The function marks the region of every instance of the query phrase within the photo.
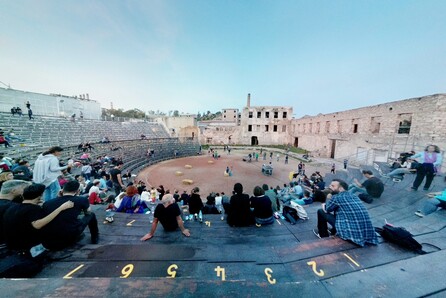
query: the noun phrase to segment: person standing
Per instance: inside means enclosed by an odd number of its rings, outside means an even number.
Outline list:
[[[425,184],[423,190],[428,190],[433,180],[434,175],[442,164],[442,155],[440,154],[440,150],[438,146],[434,145],[429,145],[425,148],[424,152],[420,152],[416,154],[411,156],[410,159],[418,158],[420,164],[417,169],[417,174],[412,186],[411,189],[416,191],[426,176]]]
[[[303,164],[301,161],[298,165],[298,169],[297,173],[298,175],[302,175]]]
[[[118,161],[116,164],[116,166],[109,172],[113,185],[115,191],[115,195],[118,196],[122,191],[125,186],[124,185],[122,181],[121,170],[123,166],[123,162],[122,161]]]
[[[331,173],[334,174],[335,174],[335,170],[336,166],[335,163],[333,163],[331,169]]]
[[[30,107],[28,110],[29,121],[30,120],[34,119],[32,110]]]
[[[348,161],[348,159],[344,159],[343,164],[345,171],[347,169]]]
[[[43,197],[45,202],[55,198],[59,194],[60,188],[58,177],[63,173],[60,171],[71,168],[71,165],[63,166],[59,165],[59,158],[62,154],[63,148],[58,146],[54,146],[49,149],[38,156],[38,157],[34,164],[33,179],[34,183],[44,184],[46,188]]]

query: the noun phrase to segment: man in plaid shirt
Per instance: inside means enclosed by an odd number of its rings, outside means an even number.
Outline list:
[[[327,222],[332,226],[331,233],[336,235],[345,240],[349,240],[358,245],[363,246],[367,243],[372,244],[378,244],[378,239],[376,235],[367,210],[357,196],[348,192],[348,184],[342,180],[338,179],[334,179],[331,183],[329,187],[332,191],[333,197],[324,204],[322,204],[322,208],[317,211],[318,219],[318,230],[314,230],[315,235],[319,237],[329,237]]]

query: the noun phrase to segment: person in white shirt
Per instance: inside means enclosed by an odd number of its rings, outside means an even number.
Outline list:
[[[33,177],[33,182],[35,183],[44,184],[46,188],[43,197],[45,202],[46,201],[53,199],[57,197],[60,190],[61,189],[58,181],[58,177],[62,174],[61,171],[71,167],[70,165],[66,166],[60,166],[58,157],[62,156],[63,147],[55,146],[40,154],[34,164]]]

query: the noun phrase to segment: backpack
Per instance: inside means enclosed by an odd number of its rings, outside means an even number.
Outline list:
[[[306,210],[300,205],[292,201],[290,203],[290,207],[296,210],[297,212],[298,217],[303,220],[309,219],[308,218],[308,216]]]
[[[286,220],[290,222],[292,224],[290,225],[295,225],[299,218],[296,210],[289,206],[284,206],[283,209],[283,213],[282,213]]]
[[[384,239],[388,241],[415,252],[419,254],[425,254],[426,252],[422,250],[422,245],[413,238],[412,234],[402,227],[396,227],[388,223],[387,223],[381,228],[375,228],[375,231],[379,233]]]

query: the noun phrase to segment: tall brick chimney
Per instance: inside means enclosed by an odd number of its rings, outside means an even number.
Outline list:
[[[247,100],[247,107],[250,107],[250,93],[248,93]]]

